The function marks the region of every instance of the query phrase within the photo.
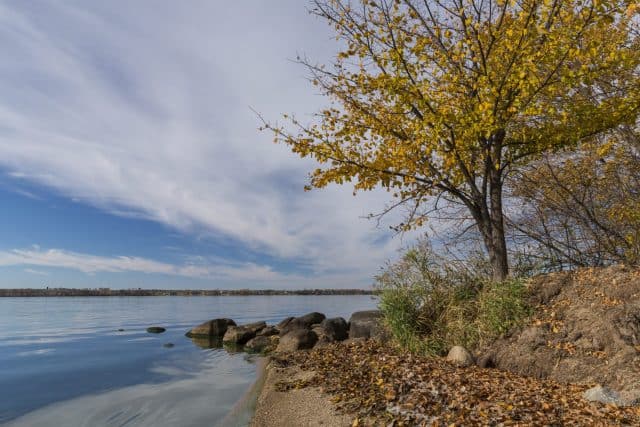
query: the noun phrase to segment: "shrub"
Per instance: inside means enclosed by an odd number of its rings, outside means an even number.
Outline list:
[[[454,345],[461,345],[472,349],[503,334],[521,322],[530,313],[525,301],[526,291],[522,281],[513,279],[500,283],[492,283],[485,272],[490,270],[477,267],[481,264],[477,256],[464,262],[448,260],[436,255],[428,243],[421,241],[414,247],[408,250],[397,263],[388,265],[376,279],[376,286],[380,293],[380,308],[385,316],[385,321],[397,342],[409,351],[431,355],[441,355]]]

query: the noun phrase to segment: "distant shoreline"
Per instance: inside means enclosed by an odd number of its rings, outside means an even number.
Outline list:
[[[232,290],[172,290],[150,289],[112,289],[106,288],[88,289],[64,288],[28,289],[0,289],[0,297],[82,297],[93,296],[98,297],[121,296],[270,296],[293,295],[310,296],[321,295],[375,295],[374,290],[354,289],[314,289],[292,290],[252,290],[248,289]]]

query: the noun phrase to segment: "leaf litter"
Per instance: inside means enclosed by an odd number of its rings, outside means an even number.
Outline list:
[[[315,373],[307,381],[281,382],[275,386],[279,391],[316,385],[327,393],[340,412],[354,414],[353,426],[471,426],[480,425],[513,426],[547,425],[551,426],[640,425],[640,407],[619,407],[588,402],[581,395],[591,384],[563,384],[550,380],[527,377],[495,369],[482,369],[477,367],[459,368],[441,359],[416,356],[394,347],[371,340],[361,343],[333,344],[306,352],[287,353],[273,356],[273,363],[283,367],[293,365]]]

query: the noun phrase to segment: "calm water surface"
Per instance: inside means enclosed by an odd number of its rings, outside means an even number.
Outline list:
[[[256,373],[256,358],[242,353],[230,354],[222,349],[202,349],[183,335],[195,324],[215,317],[229,317],[240,323],[264,320],[273,324],[290,315],[301,315],[311,311],[320,311],[329,316],[348,316],[355,311],[375,308],[376,300],[369,296],[249,296],[245,297],[138,297],[0,298],[0,424],[12,426],[207,426],[242,424],[247,420],[227,416],[253,383]],[[149,334],[144,330],[151,325],[163,326],[168,330],[162,334]]]

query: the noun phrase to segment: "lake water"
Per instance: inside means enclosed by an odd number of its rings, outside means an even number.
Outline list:
[[[320,310],[329,317],[342,316],[348,319],[352,312],[375,308],[376,300],[370,296],[230,296],[226,297],[114,297],[60,298],[0,298],[0,424],[11,426],[214,426],[246,424],[246,414],[242,417],[235,408],[256,379],[257,357],[239,353],[231,354],[222,349],[200,348],[183,334],[193,326],[211,318],[232,317],[238,324],[262,320],[275,324],[286,317]],[[146,328],[153,325],[163,326],[168,330],[161,334],[148,334]]]

